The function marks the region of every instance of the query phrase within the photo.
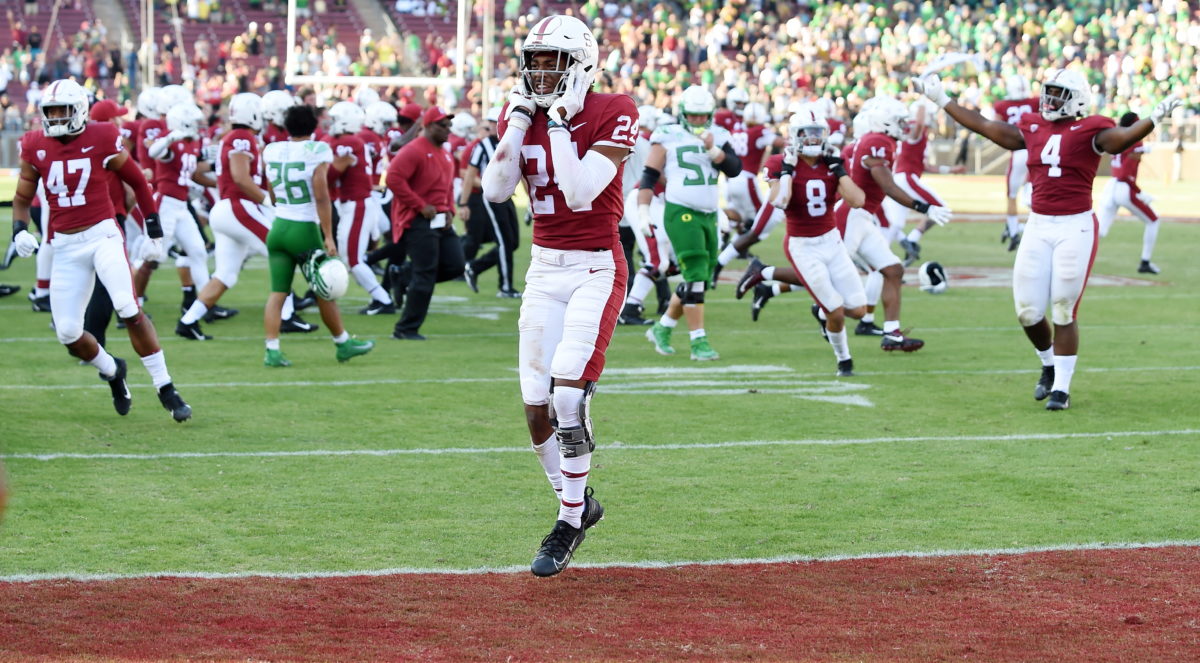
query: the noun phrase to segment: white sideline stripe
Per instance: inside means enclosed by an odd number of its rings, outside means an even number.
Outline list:
[[[1085,433],[932,436],[831,439],[759,440],[704,443],[628,444],[617,441],[603,445],[603,451],[680,450],[783,446],[833,446],[915,442],[1026,441],[1155,436],[1200,435],[1200,429],[1148,431],[1113,431]],[[0,459],[49,461],[64,459],[95,460],[143,460],[244,457],[255,458],[278,457],[308,457],[369,456],[530,453],[529,445],[512,447],[473,448],[463,447],[396,449],[354,449],[330,450],[177,452],[146,454],[109,453],[105,454],[67,453],[20,453],[0,454]]]
[[[235,382],[181,383],[182,389],[243,387],[248,388],[370,386],[375,385],[477,383],[517,382],[515,375],[504,377],[404,379],[388,378],[353,380]],[[1015,369],[983,369],[971,370],[957,369],[856,371],[856,375],[863,377],[888,376],[959,375],[1036,375],[1038,371],[1028,368]],[[1200,366],[1133,366],[1129,367],[1093,367],[1076,369],[1076,373],[1144,372],[1163,371],[1184,372],[1200,370]],[[38,384],[0,384],[0,390],[50,390],[107,389],[108,385],[96,379],[95,383],[54,385]],[[683,374],[690,369],[651,368],[623,369],[630,372],[623,374],[652,377]],[[829,379],[830,371],[804,373],[787,373],[788,379]],[[617,389],[609,390],[605,387],[630,384],[626,382],[602,380],[598,392],[616,394],[621,392]],[[131,388],[149,388],[151,384],[128,382]],[[737,370],[713,370],[713,374],[739,374]],[[605,375],[621,375],[621,369],[605,370]],[[747,370],[743,374],[756,372]]]
[[[581,569],[661,569],[700,566],[735,566],[775,564],[824,563],[865,560],[910,558],[921,559],[966,556],[982,557],[993,556],[1010,556],[1049,552],[1157,549],[1200,546],[1200,540],[1169,540],[1153,542],[1107,542],[1069,543],[1009,548],[882,552],[819,556],[789,555],[764,558],[732,558],[728,559],[589,563],[576,563],[571,567]],[[446,575],[450,576],[529,573],[527,564],[495,567],[480,567],[460,569],[405,567],[380,569],[337,571],[281,572],[252,571],[223,573],[217,572],[166,571],[128,574],[47,573],[0,576],[0,583],[26,583],[67,580],[81,582],[94,582],[135,579],[166,579],[171,578],[215,580],[256,578],[271,579],[331,579],[370,576],[375,577],[413,575]]]

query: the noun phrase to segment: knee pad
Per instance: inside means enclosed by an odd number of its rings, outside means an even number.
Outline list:
[[[219,270],[212,273],[212,278],[218,279],[221,283],[225,285],[226,289],[232,289],[238,281],[239,275],[238,271],[234,269],[230,269],[226,271]]]
[[[1076,299],[1069,299],[1064,298],[1051,301],[1051,318],[1054,325],[1063,326],[1071,324],[1074,320],[1074,314]]]
[[[563,339],[555,350],[550,369],[551,375],[568,376],[575,378],[582,376],[585,369],[596,349],[594,343],[589,343],[579,340]]]
[[[69,345],[77,341],[82,337],[84,330],[82,320],[72,321],[67,321],[55,320],[55,330],[56,336],[59,342],[64,345]]]
[[[1044,319],[1044,313],[1031,306],[1025,305],[1019,305],[1017,311],[1018,321],[1022,327],[1029,327],[1037,324]]]
[[[705,291],[707,287],[707,282],[686,282],[679,284],[675,292],[680,298],[684,306],[693,306],[702,305],[705,300]]]
[[[595,390],[595,382],[590,381],[585,384],[582,397],[575,403],[557,402],[558,408],[569,407],[576,408],[581,426],[569,428],[559,428],[554,414],[556,400],[566,400],[554,394],[553,386],[551,390],[551,421],[555,428],[555,434],[558,439],[561,456],[565,458],[572,458],[592,453],[595,449],[595,445],[590,414],[590,402]]]

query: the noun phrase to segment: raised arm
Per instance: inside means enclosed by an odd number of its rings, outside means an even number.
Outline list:
[[[1101,150],[1110,154],[1120,154],[1151,133],[1156,126],[1180,104],[1180,99],[1171,94],[1154,108],[1150,117],[1141,119],[1127,127],[1112,127],[1099,132],[1095,138],[1095,145]]]
[[[934,74],[910,79],[915,90],[930,99],[964,127],[990,140],[1001,147],[1010,150],[1026,149],[1022,133],[1016,126],[997,120],[988,120],[978,112],[964,107],[951,100],[944,90],[940,78]]]

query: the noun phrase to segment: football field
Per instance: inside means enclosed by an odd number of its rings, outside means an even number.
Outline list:
[[[676,333],[677,356],[658,356],[640,328],[618,326],[592,410],[598,442],[589,482],[607,510],[561,578],[528,578],[528,562],[554,519],[556,503],[528,441],[516,372],[518,300],[496,299],[494,271],[481,275],[479,295],[460,282],[438,284],[423,343],[389,339],[395,316],[356,316],[367,300],[355,285],[340,304],[350,333],[378,342],[373,353],[339,365],[326,332],[282,337],[292,368],[264,368],[261,316],[268,278],[264,259],[254,258],[221,303],[242,313],[204,328],[215,340],[191,343],[172,334],[181,296],[173,270],[159,269],[145,307],[155,320],[174,382],[195,413],[180,426],[162,409],[123,331],[109,329],[109,351],[128,360],[134,408],[126,418],[113,413],[108,387],[57,344],[47,314],[30,312],[33,260],[17,260],[0,278],[23,289],[0,302],[0,449],[11,492],[0,544],[0,659],[71,658],[319,659],[538,660],[564,650],[522,641],[519,631],[485,640],[497,621],[530,619],[549,630],[555,600],[579,600],[607,615],[627,609],[610,649],[578,650],[585,660],[675,660],[689,657],[686,605],[731,631],[690,653],[701,659],[931,660],[956,655],[960,632],[895,625],[902,652],[872,649],[849,636],[812,650],[761,634],[802,633],[764,607],[837,596],[855,578],[899,582],[923,599],[908,608],[943,609],[925,580],[970,612],[969,576],[997,559],[1037,558],[1053,568],[995,584],[1016,610],[1037,599],[1036,581],[1070,574],[1062,585],[1088,588],[1075,607],[1125,601],[1109,622],[1069,608],[1045,617],[1064,628],[1027,630],[1019,641],[976,639],[982,658],[1036,659],[1039,637],[1098,657],[1149,646],[1159,660],[1184,660],[1199,647],[1197,562],[1200,543],[1200,348],[1193,335],[1200,326],[1200,223],[1165,222],[1155,255],[1161,275],[1136,274],[1143,225],[1123,217],[1102,243],[1080,311],[1081,351],[1068,412],[1052,413],[1031,398],[1039,363],[1016,321],[1007,280],[1013,257],[999,241],[1000,220],[956,222],[927,234],[922,257],[945,264],[952,287],[936,297],[917,290],[915,265],[904,288],[902,324],[927,345],[916,354],[883,353],[876,337],[850,337],[857,376],[840,379],[802,292],[773,298],[756,323],[732,289],[745,261],[734,262],[708,300],[706,329],[720,361],[690,362],[683,330]],[[280,592],[342,593],[346,627],[329,626],[342,648],[306,650],[278,611],[262,624],[224,623],[241,641],[136,647],[139,613],[107,594],[104,622],[125,627],[125,645],[113,645],[88,627],[62,627],[86,612],[80,595],[118,585],[136,606],[224,605],[252,615]],[[374,654],[366,646],[372,610],[399,621],[454,597],[465,603],[405,641],[420,647]],[[985,211],[999,178],[930,178],[956,209]],[[863,614],[892,604],[846,599],[844,622],[827,612],[827,635],[864,629]],[[753,251],[769,263],[782,260],[782,229]],[[1169,189],[1175,216],[1195,216],[1196,197]],[[150,589],[134,585],[157,575],[190,577]],[[524,227],[517,272],[528,263],[528,227]],[[216,598],[203,599],[203,582],[225,583]],[[836,560],[877,560],[850,573]],[[1145,627],[1134,640],[1123,635],[1135,616]],[[478,620],[480,636],[464,637],[458,627]],[[1107,594],[1102,568],[1121,568]],[[79,612],[51,609],[55,601],[78,601]]]

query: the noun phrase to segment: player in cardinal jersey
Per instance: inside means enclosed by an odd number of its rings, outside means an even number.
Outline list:
[[[30,202],[39,179],[45,184],[52,227],[45,231],[56,249],[49,290],[56,335],[71,354],[95,366],[111,388],[115,410],[122,415],[128,414],[132,400],[126,381],[126,363],[110,355],[83,326],[83,316],[97,276],[107,289],[118,316],[125,321],[132,345],[150,374],[161,402],[177,422],[191,418],[191,409],[174,388],[152,322],[142,312],[136,301],[122,234],[115,221],[115,215],[109,193],[109,178],[116,176],[131,186],[143,210],[147,210],[148,254],[162,256],[162,230],[148,184],[123,147],[117,127],[110,123],[88,123],[88,100],[86,91],[72,80],[58,80],[48,86],[41,101],[42,129],[28,132],[21,138],[19,179],[13,201],[14,242],[20,256],[29,257],[39,244],[28,230]]]
[[[1141,141],[1111,159],[1112,178],[1102,192],[1100,205],[1097,211],[1100,237],[1106,237],[1119,209],[1123,206],[1144,222],[1143,244],[1138,273],[1158,274],[1161,270],[1151,261],[1159,230],[1158,216],[1150,206],[1150,197],[1142,192],[1136,182],[1141,155],[1150,150]],[[1129,127],[1140,118],[1134,113],[1125,113],[1120,119],[1120,126]]]
[[[371,315],[396,313],[391,296],[380,285],[366,260],[366,251],[374,228],[379,228],[380,220],[372,215],[382,211],[371,203],[375,169],[365,143],[359,136],[366,113],[355,103],[342,101],[335,104],[330,110],[330,136],[324,140],[331,146],[335,157],[329,168],[331,180],[335,183],[337,195],[334,202],[339,218],[337,233],[338,253],[345,257],[355,281],[373,298],[368,306],[360,310],[361,314]]]
[[[1005,230],[1002,234],[1001,241],[1009,240],[1008,251],[1014,251],[1021,241],[1022,225],[1019,221],[1017,200],[1021,190],[1028,180],[1028,153],[1026,149],[1012,150],[1006,176],[1007,213]],[[1021,75],[1012,75],[1006,80],[1007,98],[994,104],[994,111],[997,120],[1015,126],[1025,114],[1037,112],[1040,104],[1039,97],[1032,96],[1030,82]]]
[[[288,108],[297,104],[296,99],[288,92],[281,90],[272,90],[262,96],[262,107],[263,117],[266,125],[261,137],[264,144],[270,144],[277,142],[290,140],[284,124],[284,115]]]
[[[373,230],[372,238],[376,239],[389,233],[390,229],[390,217],[384,206],[390,203],[392,193],[380,183],[387,171],[387,167],[390,160],[388,151],[389,131],[395,126],[398,116],[396,109],[391,103],[379,101],[366,105],[363,126],[358,135],[363,140],[375,169],[372,179],[373,191],[369,205],[374,208],[370,217],[378,219],[379,227]]]
[[[687,315],[692,360],[708,361],[720,358],[708,342],[704,326],[704,295],[715,268],[718,249],[717,215],[719,210],[718,176],[735,177],[742,169],[740,160],[734,151],[728,131],[711,123],[716,100],[703,86],[691,86],[681,93],[678,116],[680,122],[656,129],[650,139],[651,147],[645,166],[638,199],[640,224],[642,228],[652,227],[650,203],[659,178],[665,174],[667,182],[665,194],[664,225],[684,282],[678,287],[661,319],[645,335],[660,354],[669,355],[676,353],[670,343],[670,336],[679,319]]]
[[[586,486],[594,443],[589,407],[625,294],[628,270],[619,240],[618,224],[622,214],[621,169],[636,140],[638,113],[633,101],[626,95],[589,93],[598,69],[599,51],[589,28],[575,17],[555,15],[538,20],[521,44],[519,81],[510,95],[499,129],[501,141],[483,176],[484,197],[494,203],[509,199],[523,175],[528,186],[534,216],[532,258],[527,274],[519,324],[519,371],[526,418],[534,448],[559,499],[558,518],[533,559],[530,570],[537,576],[556,575],[566,567],[587,529],[599,521],[604,511]]]
[[[1014,302],[1018,319],[1042,362],[1042,374],[1033,392],[1036,400],[1048,399],[1047,410],[1065,410],[1070,404],[1069,390],[1077,358],[1079,335],[1076,314],[1098,248],[1098,222],[1092,210],[1092,188],[1102,152],[1119,155],[1137,144],[1181,102],[1173,95],[1157,104],[1150,117],[1119,128],[1109,118],[1087,114],[1091,104],[1090,85],[1084,75],[1073,70],[1051,69],[1044,74],[1038,112],[1023,115],[1016,126],[1000,121],[988,121],[980,114],[956,104],[947,95],[938,76],[914,78],[914,87],[948,112],[958,123],[1009,150],[1027,149],[1029,173],[1033,189],[1031,211],[1013,267]],[[1046,318],[1047,307],[1051,309],[1053,328]]]

